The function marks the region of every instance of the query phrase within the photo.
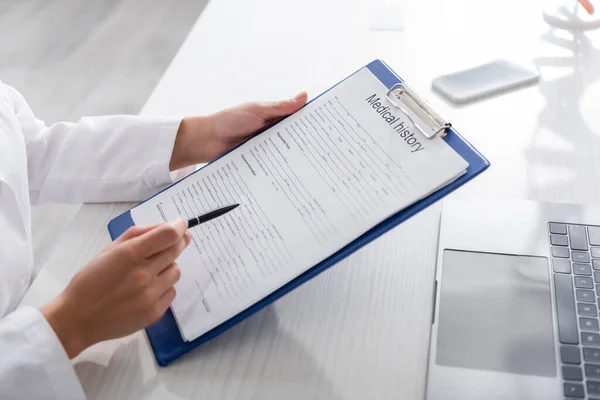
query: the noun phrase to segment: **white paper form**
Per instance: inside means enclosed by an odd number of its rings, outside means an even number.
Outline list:
[[[184,340],[192,340],[234,316],[309,269],[388,217],[433,192],[464,173],[468,164],[440,138],[426,139],[410,122],[403,113],[386,100],[387,88],[365,67],[299,111],[231,152],[133,209],[131,213],[136,226],[170,220],[178,216],[188,219],[225,205],[240,203],[239,207],[223,216],[191,229],[193,241],[177,260],[182,273],[176,286],[177,295],[171,307]]]

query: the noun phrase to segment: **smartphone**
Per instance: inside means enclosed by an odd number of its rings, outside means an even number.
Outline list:
[[[464,103],[472,101],[530,84],[538,81],[539,77],[539,73],[536,69],[504,60],[496,60],[466,70],[444,75],[434,79],[432,88],[449,100],[455,103]]]

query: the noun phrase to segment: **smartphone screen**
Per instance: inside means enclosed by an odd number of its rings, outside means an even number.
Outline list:
[[[539,79],[539,73],[535,69],[516,64],[505,60],[498,60],[459,72],[440,76],[433,81],[433,88],[450,100],[454,102],[461,103],[470,101],[535,82]]]

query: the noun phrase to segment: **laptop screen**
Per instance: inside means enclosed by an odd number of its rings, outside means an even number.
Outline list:
[[[555,353],[549,276],[547,259],[542,257],[518,256],[463,251],[445,250],[443,256],[436,363],[440,365],[549,377],[556,376]]]

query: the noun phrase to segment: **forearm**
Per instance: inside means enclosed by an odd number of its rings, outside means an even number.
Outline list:
[[[211,161],[211,138],[213,130],[213,116],[198,116],[196,117],[187,117],[183,119],[178,129],[169,166],[170,171],[178,170],[193,165],[200,163],[205,163]]]
[[[76,123],[62,123],[43,128],[27,145],[30,191],[32,202],[74,202],[137,201],[145,198],[172,183],[169,166],[174,148],[175,141],[181,120],[174,118],[156,118],[129,116],[113,116],[85,118]]]
[[[66,299],[66,295],[63,293],[40,308],[40,312],[44,317],[53,330],[58,339],[61,343],[68,357],[71,359],[75,357],[92,344],[86,340],[85,327],[78,322],[81,320],[77,308],[77,304],[70,303]]]

